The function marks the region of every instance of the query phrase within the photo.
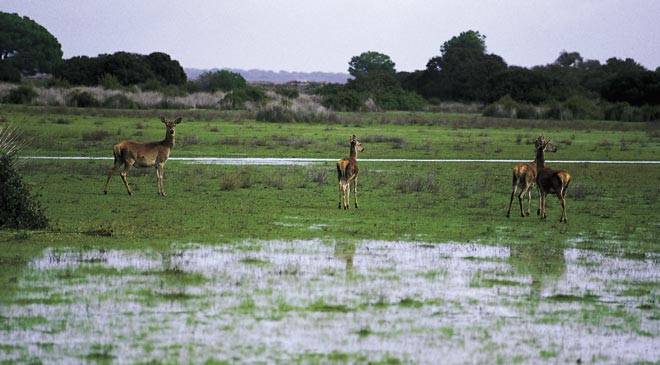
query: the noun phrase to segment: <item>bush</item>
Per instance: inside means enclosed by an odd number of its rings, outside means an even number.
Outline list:
[[[101,141],[108,138],[112,136],[113,135],[109,132],[105,130],[95,130],[97,131],[84,132],[82,135],[82,140],[85,141],[92,142],[97,141]]]
[[[357,111],[361,108],[366,97],[358,92],[350,89],[339,89],[335,92],[325,91],[325,93],[322,101],[322,105],[336,111]]]
[[[564,108],[568,110],[572,113],[572,118],[577,119],[603,119],[603,114],[596,102],[583,96],[579,95],[574,95],[564,102]]]
[[[537,108],[532,105],[528,104],[520,104],[519,108],[517,110],[516,114],[516,118],[521,119],[536,119],[539,117],[539,113]]]
[[[102,104],[104,108],[127,109],[138,109],[139,105],[135,102],[123,94],[115,94],[105,99]]]
[[[400,90],[393,90],[385,92],[374,94],[376,104],[382,109],[387,110],[404,110],[408,111],[413,110],[421,110],[426,103],[424,99],[415,92]]]
[[[69,94],[67,98],[67,105],[74,107],[95,107],[99,106],[98,100],[90,93],[86,91],[75,90]]]
[[[245,108],[247,102],[252,102],[256,103],[261,104],[266,101],[267,98],[265,92],[261,89],[254,87],[249,86],[245,88],[235,90],[229,93],[220,101],[221,107],[228,109],[241,109]]]
[[[21,177],[14,167],[14,153],[20,146],[16,132],[8,129],[0,129],[0,227],[5,227],[23,229],[38,229],[48,227],[48,221],[39,203],[32,195],[28,186],[23,182]]]
[[[14,104],[28,104],[32,102],[37,96],[37,92],[31,87],[26,85],[20,85],[18,88],[12,89],[4,99],[4,102]]]
[[[276,85],[274,89],[274,91],[278,94],[287,98],[293,99],[298,98],[299,94],[299,92],[296,86],[292,85]]]
[[[122,86],[117,77],[111,74],[106,74],[102,75],[104,76],[99,80],[99,85],[101,85],[104,89],[111,90],[118,90],[122,88]]]

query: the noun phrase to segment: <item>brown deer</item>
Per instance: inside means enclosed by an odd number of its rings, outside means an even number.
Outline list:
[[[512,190],[509,207],[507,213],[507,217],[510,217],[510,213],[514,196],[518,187],[522,190],[518,196],[521,214],[522,217],[529,216],[531,207],[531,202],[532,188],[536,182],[536,162],[533,161],[528,163],[520,163],[514,166],[512,170]],[[523,213],[523,202],[525,193],[528,193],[528,208],[526,213]],[[548,144],[547,147],[551,147],[549,151],[546,147],[547,152],[556,152],[553,144]]]
[[[128,173],[132,166],[143,167],[156,167],[158,193],[162,196],[166,196],[163,185],[163,180],[164,166],[175,143],[175,126],[181,122],[182,118],[180,117],[173,120],[167,120],[161,116],[161,121],[165,124],[166,132],[164,140],[157,142],[138,142],[126,140],[120,142],[113,147],[114,161],[114,166],[109,170],[107,180],[104,189],[104,194],[107,194],[108,185],[113,174],[123,164],[123,169],[120,175],[129,195],[132,195],[132,191],[129,186],[127,180]]]
[[[357,189],[357,177],[359,171],[357,161],[357,156],[358,152],[362,152],[364,148],[356,136],[354,134],[350,139],[350,153],[349,158],[345,158],[338,161],[336,165],[338,174],[340,199],[338,207],[339,208],[349,209],[349,204],[350,186],[353,185],[355,208],[358,208]]]
[[[567,189],[571,181],[571,175],[566,171],[553,169],[545,166],[544,151],[556,152],[557,148],[542,135],[537,138],[535,143],[536,153],[535,164],[536,162],[536,182],[539,189],[540,197],[540,206],[538,212],[542,219],[546,219],[546,194],[556,194],[560,201],[562,209],[562,213],[559,221],[567,223],[567,219],[565,209],[565,197]]]
[[[506,217],[510,217],[513,199],[518,188],[520,188],[520,192],[518,195],[518,199],[520,207],[520,212],[522,217],[529,216],[531,207],[531,201],[532,187],[534,186],[536,179],[536,165],[533,161],[529,163],[520,163],[515,165],[512,169],[512,189],[510,201]],[[528,208],[526,213],[523,212],[523,201],[526,193],[528,194]]]

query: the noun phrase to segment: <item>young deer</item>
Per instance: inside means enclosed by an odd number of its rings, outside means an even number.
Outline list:
[[[357,163],[357,153],[361,152],[365,149],[354,134],[350,139],[350,153],[349,158],[345,158],[338,161],[336,165],[338,174],[340,199],[338,207],[339,208],[349,209],[349,199],[351,182],[353,186],[355,207],[358,208],[357,189],[357,178],[359,170]]]
[[[520,206],[520,212],[522,217],[529,216],[531,207],[531,201],[532,187],[534,186],[536,178],[536,165],[534,161],[529,163],[520,163],[514,166],[512,170],[512,190],[510,200],[510,202],[507,213],[507,217],[510,217],[513,199],[517,189],[520,188],[520,192],[518,195],[518,199]],[[523,212],[523,201],[526,193],[528,194],[528,208],[526,213]]]
[[[161,121],[165,124],[166,130],[166,134],[164,140],[157,142],[139,142],[124,140],[113,146],[114,162],[114,166],[109,170],[107,179],[104,190],[104,194],[107,194],[108,185],[112,176],[117,169],[123,164],[123,170],[120,175],[129,195],[132,195],[132,191],[129,186],[127,180],[127,176],[129,171],[132,166],[143,167],[156,167],[158,192],[162,196],[166,195],[163,185],[163,178],[164,166],[175,143],[175,126],[181,122],[182,118],[180,117],[172,121],[168,121],[162,116]]]
[[[538,186],[540,195],[540,206],[538,213],[542,219],[546,219],[546,194],[556,194],[560,201],[562,209],[562,213],[559,221],[567,223],[565,208],[565,199],[566,191],[571,181],[571,175],[566,171],[553,169],[545,166],[544,151],[556,152],[557,148],[542,135],[537,138],[535,145],[536,151],[536,182]]]

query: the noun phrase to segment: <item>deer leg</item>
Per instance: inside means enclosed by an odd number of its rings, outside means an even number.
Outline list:
[[[519,194],[518,197],[519,204],[521,217],[525,217],[523,210],[523,203],[524,197],[526,190],[523,188]]]
[[[350,193],[351,183],[347,181],[345,187],[345,209],[350,209]]]
[[[541,193],[540,202],[540,213],[541,219],[545,219],[545,195],[542,191]]]
[[[125,162],[124,164],[124,168],[120,175],[126,188],[129,195],[132,195],[132,192],[127,181],[128,170],[129,171],[133,164],[132,162]]]
[[[354,198],[354,200],[355,208],[359,208],[358,204],[357,189],[357,176],[355,176],[355,178],[353,182]]]
[[[515,193],[517,189],[517,185],[514,180],[514,182],[511,194],[509,207],[506,216],[509,217],[510,217],[510,213]]]
[[[565,211],[565,191],[563,188],[562,191],[558,196],[559,197],[562,209],[562,213],[560,218],[560,222],[562,222],[567,223],[567,219]]]
[[[341,180],[339,180],[339,198],[338,209],[341,209],[343,204],[343,186]]]
[[[159,193],[162,197],[167,195],[164,190],[163,178],[164,174],[164,164],[160,162],[157,166],[158,185],[159,189]]]
[[[108,171],[108,175],[104,188],[104,194],[107,194],[107,191],[109,183],[112,177],[116,170],[121,164],[121,162],[115,162],[112,168]]]
[[[531,185],[528,189],[528,208],[526,214],[526,216],[529,216],[530,214],[532,199],[532,190]]]

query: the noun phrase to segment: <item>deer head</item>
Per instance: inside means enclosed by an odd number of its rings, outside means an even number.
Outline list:
[[[351,149],[357,151],[357,152],[361,152],[365,149],[364,148],[361,143],[355,135],[351,135],[353,136],[350,139],[350,141]]]
[[[182,117],[179,117],[174,120],[168,120],[164,117],[161,117],[161,121],[166,127],[166,132],[168,137],[174,137],[175,133],[175,128],[177,124],[178,124],[182,121]]]
[[[537,151],[552,152],[557,152],[557,147],[542,135],[540,136],[539,136],[535,142],[535,147]]]

